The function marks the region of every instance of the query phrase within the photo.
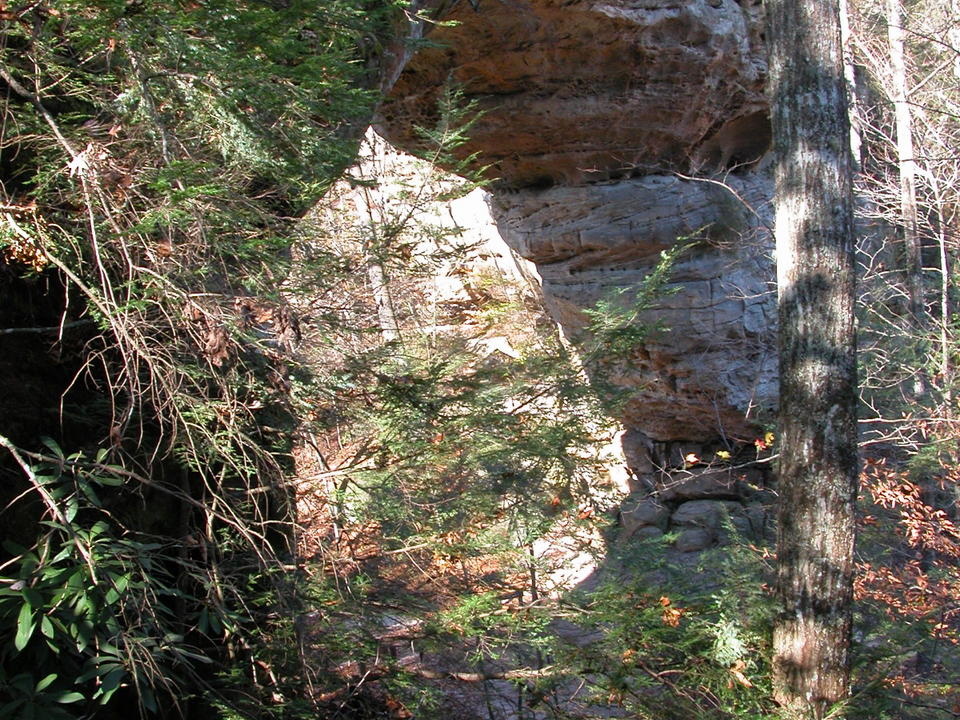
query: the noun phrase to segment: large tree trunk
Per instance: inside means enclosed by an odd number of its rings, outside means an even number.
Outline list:
[[[774,631],[774,692],[785,717],[822,717],[830,707],[848,697],[855,505],[857,476],[855,335],[854,330],[854,258],[851,163],[837,0],[773,0],[768,6],[773,129],[776,170],[776,221],[780,338],[780,504],[778,534],[778,592],[783,607]]]

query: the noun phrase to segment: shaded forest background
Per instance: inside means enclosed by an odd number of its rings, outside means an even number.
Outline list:
[[[664,552],[670,538],[615,547],[617,496],[600,453],[624,397],[610,380],[638,342],[659,329],[637,321],[655,302],[681,244],[631,296],[599,303],[578,346],[563,342],[532,292],[478,266],[474,249],[428,211],[484,183],[451,153],[468,137],[473,111],[453,87],[443,97],[438,126],[419,128],[426,150],[419,173],[378,178],[376,159],[355,165],[385,77],[405,50],[413,9],[400,2],[56,1],[1,4],[3,117],[0,133],[0,424],[3,549],[0,564],[0,718],[149,717],[555,717],[758,718],[770,715],[770,538],[744,538],[681,563]],[[927,718],[960,716],[958,630],[954,269],[960,102],[956,7],[862,3],[850,9],[850,74],[862,228],[860,329],[863,463],[854,693],[847,717]],[[578,593],[548,588],[551,570],[533,549],[562,537],[574,539],[606,569]],[[768,463],[776,450],[776,428],[759,428],[755,443],[691,463]],[[460,305],[432,301],[430,278],[459,267],[468,296]],[[509,337],[513,353],[489,352],[479,341],[492,326]],[[902,64],[890,28],[898,11],[907,13]],[[460,168],[460,179],[431,170],[440,164]]]

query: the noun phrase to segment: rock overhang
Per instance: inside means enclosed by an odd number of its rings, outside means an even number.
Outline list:
[[[377,130],[398,147],[416,151],[420,140],[415,127],[430,127],[438,121],[438,96],[452,82],[480,113],[467,143],[456,151],[463,158],[475,152],[490,176],[511,187],[573,185],[666,171],[701,172],[752,163],[762,155],[769,140],[761,11],[758,3],[730,0],[480,0],[475,4],[457,1],[428,32],[429,41],[409,61],[377,114]]]
[[[629,396],[621,417],[627,427],[661,443],[750,438],[760,410],[772,410],[776,400],[775,306],[768,207],[773,185],[760,163],[770,143],[762,8],[757,0],[455,0],[426,35],[430,41],[414,54],[379,110],[376,127],[393,145],[416,152],[420,136],[415,128],[435,126],[440,94],[453,83],[481,113],[458,154],[461,159],[474,153],[493,179],[491,207],[501,234],[516,252],[537,264],[548,309],[568,334],[583,326],[584,313],[609,289],[641,284],[665,247],[695,239],[696,247],[677,261],[670,283],[678,292],[667,296],[642,319],[671,329],[647,339],[619,380]]]

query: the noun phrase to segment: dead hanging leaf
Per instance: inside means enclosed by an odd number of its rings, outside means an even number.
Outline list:
[[[671,627],[678,627],[681,619],[686,611],[680,608],[673,607],[670,598],[662,595],[659,601],[663,609],[661,616],[664,624]]]
[[[185,314],[191,321],[198,322],[204,318],[204,311],[197,305],[192,303],[188,303],[185,310]]]
[[[679,627],[681,619],[684,613],[683,609],[667,608],[662,612],[662,619],[665,624],[671,627]]]
[[[222,367],[225,362],[229,359],[229,339],[225,331],[220,326],[214,326],[209,328],[207,335],[203,353],[212,364],[217,367]]]
[[[302,337],[299,320],[287,305],[273,309],[272,318],[278,344],[289,352],[292,352],[300,342]]]
[[[170,239],[166,238],[162,238],[155,243],[154,248],[155,253],[160,257],[171,257],[174,253],[174,247]]]
[[[391,720],[407,720],[413,717],[413,713],[408,710],[400,701],[390,696],[388,696],[385,701],[386,708],[390,713]]]
[[[5,243],[0,244],[0,257],[8,261],[14,261],[31,267],[38,272],[46,267],[48,260],[42,248],[40,237],[36,233],[32,234],[25,229],[15,215],[31,214],[24,219],[35,228],[38,224],[37,219],[34,214],[36,210],[35,204],[25,205],[9,204],[3,203],[0,207],[5,211],[9,210],[12,212],[3,212],[3,218],[6,222],[7,228]]]
[[[249,299],[235,298],[234,303],[235,309],[240,318],[240,325],[244,330],[249,329],[255,323],[254,316],[254,307],[252,303]]]
[[[109,433],[110,443],[113,448],[118,448],[122,445],[123,437],[122,426],[115,424],[111,426]]]
[[[728,680],[728,688],[732,689],[736,683],[748,688],[753,687],[752,683],[746,676],[743,671],[746,669],[746,663],[742,660],[738,660],[728,669],[731,676]]]

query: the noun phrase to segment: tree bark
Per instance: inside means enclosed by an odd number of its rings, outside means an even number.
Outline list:
[[[862,169],[862,119],[859,106],[855,64],[853,55],[851,30],[849,24],[848,0],[839,0],[841,43],[842,41],[844,73],[847,95],[851,155],[853,173],[859,173]]]
[[[375,303],[381,335],[384,341],[388,343],[397,340],[399,336],[399,328],[393,303],[390,293],[388,279],[382,263],[375,259],[368,253],[367,262],[367,271],[372,293]]]
[[[776,230],[779,301],[780,364],[780,443],[777,589],[782,608],[774,632],[774,695],[786,718],[819,718],[848,697],[853,578],[854,518],[858,468],[856,426],[856,359],[854,321],[855,278],[851,164],[838,1],[834,0],[774,0],[767,5],[776,183]]]
[[[900,180],[901,219],[903,231],[905,255],[905,272],[909,297],[910,322],[912,327],[919,329],[924,311],[921,244],[918,230],[916,188],[916,163],[912,138],[912,121],[908,97],[904,43],[903,15],[901,0],[888,0],[888,34],[890,63],[892,79],[892,99],[894,104],[896,125],[896,140]]]

